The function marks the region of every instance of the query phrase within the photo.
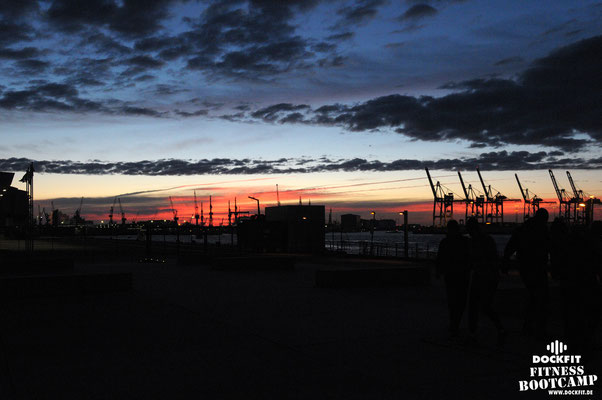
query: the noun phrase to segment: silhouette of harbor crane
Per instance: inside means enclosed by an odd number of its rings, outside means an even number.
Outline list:
[[[428,168],[425,168],[426,172],[432,191],[434,199],[433,208],[433,226],[445,226],[449,220],[453,219],[453,209],[454,197],[453,192],[444,193],[443,187],[438,180],[434,185]]]

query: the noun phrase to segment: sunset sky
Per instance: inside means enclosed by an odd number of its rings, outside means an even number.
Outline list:
[[[255,203],[246,196],[258,196],[263,206],[276,204],[276,183],[283,203],[310,202],[332,208],[336,220],[341,213],[354,212],[367,218],[372,209],[381,217],[395,217],[400,210],[413,210],[413,222],[429,223],[432,197],[424,169],[428,166],[435,178],[461,198],[458,169],[473,187],[481,188],[474,168],[480,167],[487,182],[511,199],[521,198],[514,175],[515,171],[529,191],[549,200],[556,198],[547,169],[553,169],[561,186],[570,190],[565,171],[570,170],[578,186],[588,194],[602,197],[602,1],[526,1],[278,0],[180,1],[162,0],[0,1],[0,171],[15,171],[17,182],[31,160],[35,166],[35,200],[48,210],[52,199],[56,207],[71,215],[84,196],[83,215],[95,220],[106,219],[115,195],[120,197],[129,218],[170,218],[169,196],[173,196],[182,220],[193,214],[193,189],[206,208],[209,194],[214,196],[214,211],[224,213],[235,196],[244,210],[254,211]],[[522,211],[521,203],[508,203],[507,212]]]

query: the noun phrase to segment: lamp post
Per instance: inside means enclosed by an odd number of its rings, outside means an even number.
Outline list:
[[[260,214],[260,210],[259,199],[256,198],[251,196],[248,196],[248,198],[256,201],[257,203],[257,212],[258,218]]]
[[[371,231],[371,239],[370,254],[372,257],[373,253],[373,246],[374,238],[375,220],[375,211],[371,211],[372,218]]]
[[[406,259],[409,258],[409,250],[408,245],[409,247],[408,228],[408,212],[409,211],[405,210],[401,212],[398,214],[403,215],[404,221],[404,255]]]

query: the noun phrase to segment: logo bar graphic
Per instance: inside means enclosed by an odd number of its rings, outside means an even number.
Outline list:
[[[546,349],[556,355],[558,355],[562,353],[566,350],[567,350],[567,345],[562,343],[557,340],[555,340],[548,345],[547,344]]]

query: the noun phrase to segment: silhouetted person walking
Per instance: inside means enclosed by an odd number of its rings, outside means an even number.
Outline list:
[[[447,223],[447,235],[440,243],[437,256],[437,275],[443,275],[445,280],[449,314],[449,331],[450,337],[457,337],[460,323],[466,306],[470,277],[470,269],[469,258],[470,252],[468,239],[460,234],[460,230],[457,221],[452,220]]]
[[[545,339],[547,322],[548,284],[547,268],[550,249],[550,239],[547,227],[547,223],[549,215],[545,208],[541,208],[536,212],[534,217],[528,220],[514,232],[505,249],[504,256],[506,260],[516,253],[518,261],[520,275],[528,293],[528,301],[523,332],[528,335],[533,334],[535,338],[541,340]]]
[[[497,341],[499,346],[503,345],[507,333],[504,329],[498,314],[493,307],[493,303],[499,280],[499,261],[495,242],[491,236],[481,231],[478,221],[474,218],[469,218],[466,225],[470,238],[471,251],[470,260],[472,267],[472,276],[469,294],[469,329],[472,338],[476,340],[476,336],[478,325],[479,313],[481,312],[489,318],[497,329],[498,335]]]
[[[601,303],[600,285],[602,257],[602,222],[596,221],[589,230],[584,227],[577,227],[570,233],[571,262],[567,272],[567,306],[568,310],[566,339],[576,353],[588,357],[594,354],[597,328],[599,323]]]
[[[550,270],[552,278],[559,282],[561,296],[563,324],[564,340],[568,341],[569,330],[568,326],[569,322],[573,299],[572,298],[572,290],[569,286],[568,275],[571,267],[570,256],[574,250],[571,246],[568,227],[562,218],[558,217],[551,223],[550,236],[551,241],[550,252]]]

